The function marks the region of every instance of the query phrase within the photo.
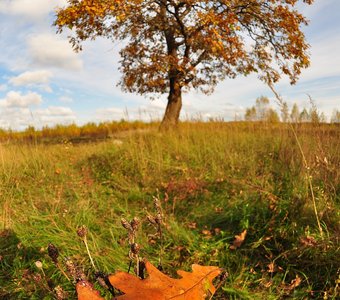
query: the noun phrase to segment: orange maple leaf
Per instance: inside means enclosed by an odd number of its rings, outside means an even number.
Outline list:
[[[247,234],[247,230],[246,229],[241,233],[239,234],[241,235],[235,235],[235,240],[233,242],[233,246],[232,244],[229,248],[232,250],[235,250],[240,247],[243,243]]]
[[[82,280],[78,282],[76,286],[76,290],[78,295],[78,300],[103,300],[105,299],[101,297],[98,291],[94,289],[92,284],[89,282],[85,280]]]
[[[213,266],[202,266],[194,264],[192,267],[193,272],[187,272],[180,270],[176,272],[183,278],[177,279],[171,278],[161,272],[149,262],[145,260],[146,269],[149,275],[146,279],[143,280],[133,275],[123,272],[118,272],[109,277],[110,283],[116,288],[125,293],[125,294],[116,298],[120,300],[135,300],[139,299],[148,300],[166,300],[171,299],[180,300],[199,300],[206,299],[207,296],[212,296],[216,290],[211,281],[221,273],[221,269]]]

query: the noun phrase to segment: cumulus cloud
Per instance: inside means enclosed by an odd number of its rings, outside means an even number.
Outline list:
[[[57,124],[68,124],[72,123],[76,121],[76,117],[74,112],[70,108],[66,107],[50,106],[50,107],[43,109],[32,110],[28,108],[20,107],[6,107],[0,110],[0,128],[12,129],[17,130],[24,130],[29,126],[33,126],[37,128],[41,128],[43,126],[53,126]]]
[[[42,71],[32,71],[34,72],[28,71],[23,73],[15,77],[13,77],[8,81],[12,84],[16,86],[30,85],[33,84],[44,84],[48,83],[52,74],[51,72],[44,70],[40,70]]]
[[[51,106],[47,108],[34,111],[33,114],[36,118],[38,118],[40,126],[41,125],[47,125],[64,124],[68,124],[73,122],[76,120],[76,116],[72,109],[68,107],[55,106]]]
[[[159,98],[150,101],[143,105],[141,105],[134,111],[133,115],[135,119],[137,119],[145,121],[156,121],[161,120],[165,110],[166,106],[166,100]]]
[[[36,20],[38,18],[42,18],[46,16],[50,12],[56,9],[56,7],[60,7],[67,4],[67,0],[1,0],[0,5],[0,13],[16,16],[24,17],[24,18]]]
[[[62,117],[69,116],[73,116],[74,114],[70,107],[52,106],[51,106],[46,109],[42,110],[38,110],[35,112],[39,115],[58,116]]]
[[[96,111],[95,116],[98,121],[102,121],[117,120],[124,118],[124,117],[126,114],[122,108],[110,107],[112,108],[108,108],[98,109]]]
[[[72,49],[70,45],[67,40],[63,40],[58,36],[50,34],[40,34],[36,35],[33,35],[28,38],[28,47],[29,52],[34,64],[45,67],[52,67],[70,70],[78,70],[82,69],[83,65],[82,61],[79,57]]]
[[[48,92],[52,92],[51,88],[48,84],[52,75],[52,73],[48,71],[44,70],[39,70],[41,71],[29,71],[22,73],[19,75],[15,77],[10,78],[9,83],[15,86],[20,86],[37,87],[42,90]]]
[[[0,92],[3,92],[7,90],[7,88],[8,88],[6,84],[0,84]]]
[[[28,92],[28,93],[24,95],[20,92],[14,91],[9,91],[4,100],[0,100],[0,106],[10,108],[10,107],[15,108],[26,108],[32,105],[38,105],[42,103],[42,96],[34,92]]]
[[[33,120],[30,109],[26,108],[20,108],[6,107],[2,109],[0,109],[0,128],[10,129],[21,130],[26,128],[30,125],[32,125]]]
[[[60,102],[67,103],[72,103],[73,101],[73,99],[71,97],[67,96],[62,96],[58,99]]]
[[[95,115],[96,121],[102,121],[119,120],[123,119],[133,121],[131,120],[153,121],[161,119],[165,110],[166,103],[160,99],[156,99],[152,101],[146,102],[149,100],[144,99],[144,102],[148,103],[148,104],[122,108],[114,107],[105,108],[97,109]]]

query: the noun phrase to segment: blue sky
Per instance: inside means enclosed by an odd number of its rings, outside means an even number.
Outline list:
[[[38,127],[57,124],[96,122],[112,120],[119,120],[123,118],[148,120],[161,118],[166,104],[166,95],[153,100],[137,95],[124,93],[116,85],[120,77],[118,66],[120,45],[102,39],[85,43],[83,52],[77,54],[72,51],[66,36],[56,35],[52,26],[54,9],[65,4],[66,0],[0,0],[0,128],[23,129],[30,125]],[[304,30],[308,42],[311,46],[311,67],[303,72],[299,81],[295,86],[290,86],[287,79],[283,78],[277,86],[279,92],[291,107],[295,101],[301,107],[310,107],[307,93],[313,98],[318,108],[329,118],[334,109],[340,109],[340,0],[316,0],[312,6],[302,4],[298,6],[311,22]],[[183,95],[183,102],[182,118],[200,115],[206,117],[222,117],[226,120],[232,120],[236,117],[241,118],[246,108],[253,105],[257,97],[264,95],[274,100],[272,92],[253,75],[246,78],[227,79],[219,84],[213,94],[209,96],[194,92]]]

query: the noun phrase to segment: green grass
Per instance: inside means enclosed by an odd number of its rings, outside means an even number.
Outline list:
[[[340,126],[321,126],[300,125],[296,130],[310,169],[306,170],[292,132],[283,124],[232,123],[184,124],[174,132],[161,133],[153,129],[123,136],[121,146],[116,140],[94,143],[73,145],[69,143],[52,145],[7,143],[0,146],[0,299],[54,299],[53,287],[59,285],[69,292],[69,300],[75,297],[73,283],[68,281],[47,255],[47,244],[53,242],[59,249],[62,257],[71,257],[78,263],[94,283],[94,273],[82,242],[76,233],[77,226],[86,225],[89,229],[89,247],[95,263],[101,271],[110,273],[118,269],[127,270],[129,262],[126,232],[120,223],[120,218],[132,219],[135,215],[144,221],[137,240],[142,246],[141,254],[156,265],[161,252],[165,271],[173,276],[177,269],[189,270],[192,263],[221,266],[230,274],[215,299],[301,299],[312,298],[337,299],[339,279],[340,189],[339,182],[340,156],[338,143],[340,135]],[[157,240],[155,244],[148,242],[148,235],[155,231],[146,221],[146,211],[153,213],[153,196],[160,196],[165,214],[164,238],[162,247]],[[312,176],[313,192],[324,235],[319,232],[313,206],[313,201],[306,176]],[[229,249],[236,235],[245,229],[249,232],[244,243],[237,251]],[[302,283],[293,289],[290,285],[297,275]],[[39,259],[43,264],[44,275],[34,264]],[[274,264],[274,272],[269,272],[269,264]]]

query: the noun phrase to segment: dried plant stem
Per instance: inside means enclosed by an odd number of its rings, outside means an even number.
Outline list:
[[[54,264],[56,265],[56,266],[62,274],[66,277],[68,281],[72,281],[70,279],[66,273],[61,267],[59,263]]]
[[[140,259],[139,261],[139,257],[137,254],[136,261],[136,274],[139,278],[140,276],[139,269],[139,265]]]
[[[153,197],[155,210],[156,210],[156,216],[153,218],[156,226],[157,228],[157,233],[155,234],[158,234],[160,242],[159,261],[159,267],[162,267],[162,260],[164,252],[163,237],[162,225],[164,224],[164,216],[162,207],[159,194],[159,191],[157,190],[158,195],[156,196],[158,197]]]
[[[44,268],[40,268],[41,271],[45,280],[46,280],[46,275],[43,269]]]
[[[140,265],[139,267],[140,260],[139,256],[140,248],[139,244],[135,242],[137,235],[138,229],[140,225],[140,220],[136,217],[135,217],[129,222],[123,218],[121,219],[121,223],[123,227],[127,230],[130,249],[129,250],[129,257],[130,261],[129,265],[128,272],[129,273],[133,260],[136,260],[136,267],[135,271],[137,276],[140,276]]]
[[[131,273],[130,272],[132,266],[132,262],[133,262],[131,258],[130,260],[127,273]]]
[[[314,212],[316,219],[317,224],[321,237],[323,237],[323,230],[319,219],[315,196],[314,194],[312,181],[311,179],[310,168],[309,166],[303,150],[300,142],[295,129],[292,124],[292,123],[289,122],[290,129],[291,129],[294,135],[294,137],[297,143],[300,153],[302,157],[303,163],[307,172],[307,178],[308,186],[310,190]],[[271,90],[274,94],[276,99],[277,99],[279,106],[282,107],[284,102],[283,102],[282,98],[275,89],[272,83],[270,82],[269,81],[268,85]]]
[[[98,271],[94,263],[93,259],[89,250],[87,239],[86,235],[85,237],[84,235],[83,241],[85,245],[87,252],[88,255],[90,259],[91,263],[93,267],[96,272]]]
[[[159,229],[157,230],[159,230],[160,240],[160,245],[159,260],[159,266],[162,266],[162,260],[164,252],[163,241],[163,235],[161,225],[159,225]]]

